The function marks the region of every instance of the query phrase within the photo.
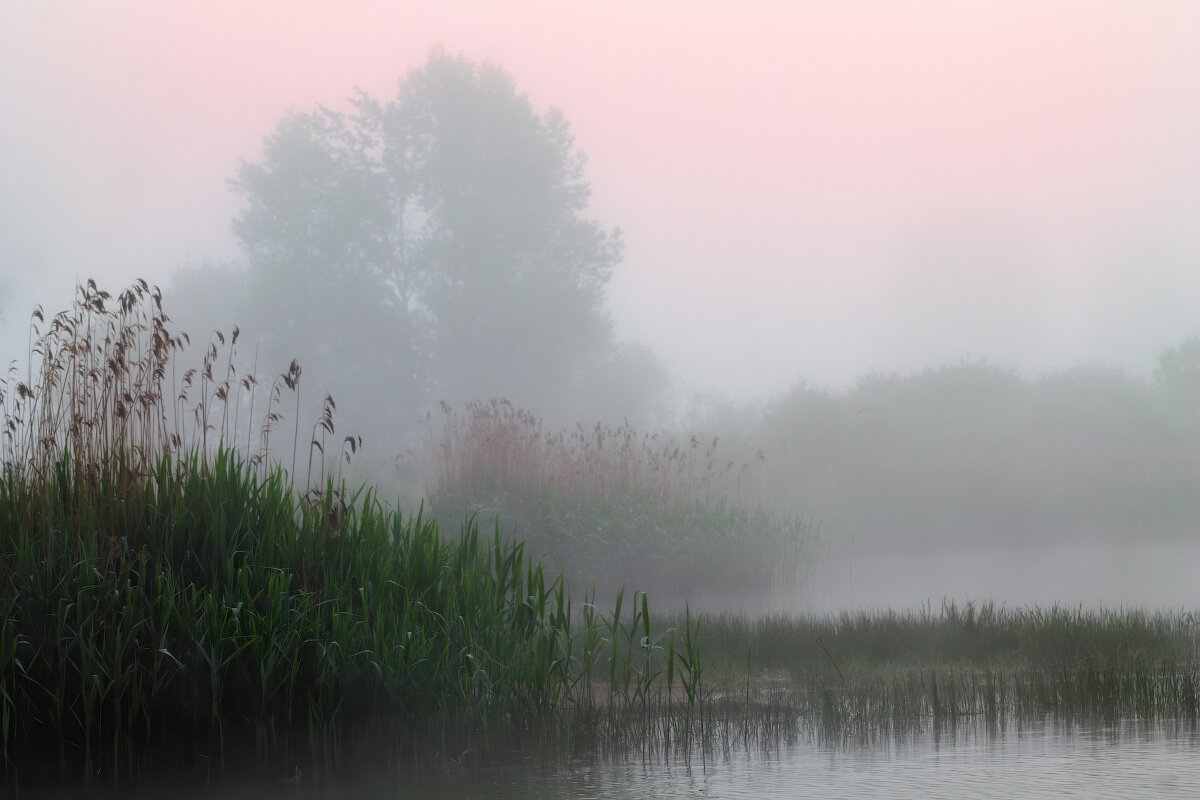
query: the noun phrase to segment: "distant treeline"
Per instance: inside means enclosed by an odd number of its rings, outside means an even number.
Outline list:
[[[961,543],[1021,543],[1048,537],[1082,539],[1193,535],[1200,529],[1200,338],[1193,338],[1162,354],[1154,377],[1142,380],[1114,370],[1082,367],[1030,379],[985,363],[967,363],[906,376],[872,374],[840,393],[800,385],[753,419],[739,424],[748,447],[762,447],[767,459],[755,482],[763,500],[804,512],[820,520],[829,537],[885,547]]]
[[[1200,339],[1191,339],[1163,353],[1153,377],[1139,378],[1114,370],[1083,366],[1031,379],[986,363],[964,363],[909,375],[867,375],[849,390],[831,391],[801,385],[763,409],[706,413],[700,421],[677,429],[641,432],[627,425],[556,431],[503,400],[468,405],[461,416],[446,407],[446,428],[434,454],[428,497],[445,523],[477,510],[527,539],[533,554],[613,591],[624,580],[695,600],[704,587],[752,587],[769,595],[782,589],[781,579],[799,580],[821,548],[917,552],[934,548],[1027,547],[1032,544],[1181,539],[1200,531]]]

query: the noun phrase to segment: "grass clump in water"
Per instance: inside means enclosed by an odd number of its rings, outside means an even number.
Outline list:
[[[576,624],[562,577],[550,577],[520,544],[495,531],[486,536],[469,517],[458,537],[448,539],[430,517],[388,509],[369,488],[351,492],[325,473],[325,436],[334,436],[330,397],[309,448],[309,462],[319,452],[316,486],[295,486],[296,444],[289,471],[270,455],[270,432],[282,421],[283,391],[299,392],[300,368],[295,362],[274,380],[254,417],[256,375],[237,376],[234,332],[222,375],[215,333],[199,367],[175,382],[175,358],[187,336],[170,334],[158,291],[139,282],[115,299],[89,281],[72,308],[47,321],[39,308],[31,321],[30,364],[22,381],[13,367],[0,388],[3,431],[0,465],[0,735],[4,773],[12,784],[49,774],[111,781],[182,770],[207,777],[245,769],[277,776],[304,762],[312,770],[335,770],[345,750],[364,741],[385,755],[418,738],[439,749],[496,730],[519,731],[591,704],[593,676],[603,652],[619,657],[605,631],[621,630],[620,609],[609,620],[591,605]],[[247,456],[230,443],[251,440],[257,430],[258,446]],[[346,436],[342,454],[356,451],[360,440]]]
[[[1200,631],[1195,614],[1053,607],[1005,609],[991,603],[959,605],[948,601],[937,613],[928,608],[914,612],[877,611],[814,617],[773,617],[716,616],[706,620],[705,644],[717,660],[716,670],[760,686],[781,686],[792,691],[803,714],[823,728],[835,731],[849,725],[902,726],[970,717],[994,721],[1047,715],[1158,719],[1200,719]]]

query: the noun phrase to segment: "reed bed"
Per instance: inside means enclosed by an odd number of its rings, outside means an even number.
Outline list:
[[[806,574],[814,548],[813,527],[803,518],[779,514],[746,501],[748,482],[763,454],[726,453],[719,439],[640,432],[628,424],[612,427],[599,424],[558,431],[546,430],[538,418],[503,399],[468,404],[462,415],[444,404],[445,424],[434,458],[434,485],[428,496],[439,519],[460,517],[466,508],[497,520],[525,540],[531,553],[550,567],[586,577],[609,599],[623,584],[652,588],[656,597],[680,603],[723,590],[749,592],[757,599],[793,590]]]
[[[359,450],[360,438],[336,437],[329,395],[303,451],[298,418],[301,367],[295,363],[269,381],[237,370],[236,336],[211,335],[197,367],[176,372],[187,337],[171,333],[158,291],[140,281],[115,298],[87,283],[72,309],[49,318],[34,312],[25,374],[12,366],[0,388],[0,773],[16,788],[54,775],[115,784],[170,774],[212,779],[231,774],[329,776],[353,758],[396,764],[419,753],[450,765],[525,741],[561,753],[691,754],[789,739],[807,725],[827,734],[948,719],[1049,713],[1197,718],[1197,632],[1195,616],[944,605],[940,612],[863,614],[815,619],[720,617],[653,617],[647,594],[613,588],[611,606],[598,605],[596,584],[579,597],[524,543],[469,513],[451,538],[423,508],[410,515],[388,507],[370,488],[348,489],[334,467]],[[580,520],[612,519],[586,507],[638,494],[645,507],[667,507],[669,519],[649,516],[648,538],[728,559],[749,546],[715,497],[731,487],[627,428],[558,438],[543,436],[535,420],[499,403],[476,407],[478,428],[447,440],[444,480],[464,491],[512,490],[518,472],[528,497],[550,498],[557,526],[573,491]],[[795,528],[778,528],[781,538],[730,568],[763,580],[765,554],[803,541]],[[682,496],[723,522],[679,540]],[[292,446],[283,459],[271,454],[272,431],[291,421]],[[605,547],[637,555],[647,545],[605,538]],[[685,568],[703,578],[712,564],[690,560]]]
[[[577,707],[568,743],[587,753],[651,759],[712,757],[730,749],[767,748],[804,738],[841,746],[898,737],[942,725],[1004,726],[1049,720],[1111,724],[1127,720],[1181,723],[1193,730],[1200,726],[1200,630],[1195,613],[1050,607],[1006,609],[991,603],[946,603],[936,610],[866,612],[828,616],[777,616],[705,615],[701,623],[689,614],[641,617],[636,611],[629,623],[604,636],[606,653],[615,656],[616,676],[601,675],[602,693]],[[687,689],[667,673],[673,652],[676,664],[694,665]],[[638,682],[650,679],[647,691]]]
[[[552,575],[498,527],[483,535],[473,515],[449,538],[422,509],[410,516],[387,507],[369,487],[351,491],[325,466],[357,451],[362,440],[346,436],[332,458],[334,401],[328,395],[305,453],[299,449],[300,422],[293,419],[290,470],[270,450],[271,431],[285,420],[286,391],[299,400],[301,369],[296,362],[269,382],[236,370],[237,335],[212,334],[197,367],[178,370],[188,337],[171,333],[158,291],[139,281],[115,298],[88,281],[70,309],[47,319],[39,307],[31,318],[29,364],[0,381],[0,739],[4,774],[12,785],[54,774],[115,783],[180,770],[209,779],[234,770],[286,776],[303,762],[309,774],[336,771],[344,752],[365,742],[382,758],[397,758],[402,747],[463,753],[492,737],[548,726],[560,730],[603,705],[611,721],[637,707],[645,714],[662,681],[690,687],[686,713],[696,716],[701,670],[692,622],[680,629],[680,649],[642,646],[650,608],[645,594],[636,594],[627,620],[620,602],[607,614],[590,601],[574,611],[563,577]],[[610,691],[603,704],[595,700],[604,675]]]
[[[572,610],[562,577],[552,579],[497,529],[488,537],[469,519],[459,537],[445,538],[433,520],[387,510],[369,491],[343,500],[328,490],[317,503],[299,503],[278,470],[262,480],[230,451],[220,450],[206,466],[191,465],[182,479],[167,458],[147,483],[120,487],[121,467],[101,473],[95,486],[66,460],[47,485],[20,484],[10,477],[0,488],[3,623],[0,627],[0,714],[5,772],[13,779],[45,772],[120,780],[176,770],[212,778],[236,771],[286,776],[297,763],[310,775],[336,772],[342,752],[367,746],[383,760],[399,758],[403,748],[451,753],[486,747],[490,738],[520,736],[536,730],[586,731],[589,719],[602,718],[608,743],[628,734],[630,719],[657,720],[667,708],[676,737],[702,725],[703,671],[693,621],[652,645],[643,640],[650,607],[645,595],[636,595],[633,613]]]
[[[717,616],[705,620],[705,643],[716,662],[709,670],[748,685],[783,686],[795,693],[793,704],[809,721],[831,735],[847,727],[895,728],[962,718],[977,718],[991,722],[1048,715],[1105,718],[1185,719],[1200,723],[1200,628],[1195,614],[1053,607],[1008,609],[989,603],[946,603],[937,612],[930,608],[904,613],[881,611],[818,617],[771,617]]]

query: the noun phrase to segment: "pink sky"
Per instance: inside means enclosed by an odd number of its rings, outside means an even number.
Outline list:
[[[382,97],[436,45],[505,66],[538,107],[561,107],[588,157],[596,217],[626,230],[627,256],[611,287],[612,310],[624,336],[654,346],[689,384],[746,399],[778,393],[800,377],[841,386],[870,369],[909,370],[975,356],[1034,372],[1085,361],[1145,369],[1156,351],[1197,330],[1200,292],[1200,3],[1181,2],[579,3],[31,3],[0,6],[0,197],[0,273],[13,302],[0,295],[6,318],[21,318],[32,301],[53,305],[79,274],[121,285],[140,273],[162,282],[177,264],[237,254],[227,227],[238,203],[226,186],[240,158],[252,158],[285,110],[339,104],[357,86]]]

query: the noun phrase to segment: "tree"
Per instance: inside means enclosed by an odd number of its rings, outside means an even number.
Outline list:
[[[233,185],[247,203],[234,225],[249,262],[247,293],[261,323],[289,353],[309,354],[340,386],[348,384],[354,393],[372,392],[387,407],[414,410],[442,397],[456,402],[499,394],[528,405],[573,404],[593,373],[621,358],[603,301],[606,284],[621,254],[620,234],[584,217],[591,191],[583,175],[584,161],[560,112],[537,113],[503,69],[435,51],[425,65],[409,73],[392,101],[384,103],[359,92],[345,115],[325,108],[288,115],[266,141],[261,163],[243,163]]]
[[[1166,405],[1170,418],[1181,424],[1186,432],[1194,436],[1200,423],[1200,336],[1193,336],[1160,353],[1154,376],[1160,396]]]
[[[1167,392],[1174,392],[1188,396],[1200,402],[1200,336],[1192,336],[1179,344],[1160,353],[1154,376],[1161,390]]]

